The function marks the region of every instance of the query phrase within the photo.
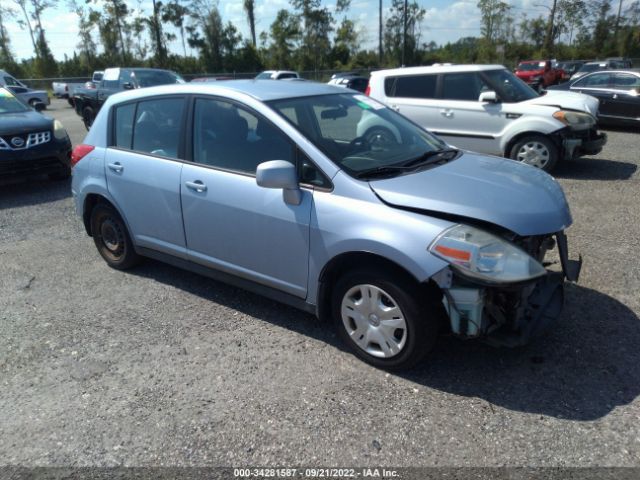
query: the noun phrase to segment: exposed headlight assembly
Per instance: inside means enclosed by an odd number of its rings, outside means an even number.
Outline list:
[[[572,111],[561,110],[553,113],[553,117],[568,126],[576,130],[588,129],[595,125],[596,120],[591,114]]]
[[[66,130],[63,125],[59,120],[55,120],[54,123],[54,137],[59,140],[63,140],[68,137],[67,131]]]
[[[545,268],[535,259],[519,248],[497,236],[471,226],[460,224],[446,230],[436,238],[428,248],[430,252],[446,261],[463,276],[474,278],[489,283],[515,283],[531,280],[547,274]]]

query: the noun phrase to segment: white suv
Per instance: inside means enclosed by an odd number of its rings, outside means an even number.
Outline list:
[[[582,155],[596,155],[606,142],[606,136],[596,130],[596,119],[599,103],[594,97],[570,92],[550,91],[541,96],[501,65],[443,65],[385,70],[372,72],[367,93],[454,145],[461,148],[483,153],[508,157],[550,171],[560,159],[568,159]],[[394,131],[385,132],[383,126],[368,126],[377,135],[396,135]]]

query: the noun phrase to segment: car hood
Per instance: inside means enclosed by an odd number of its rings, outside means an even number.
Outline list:
[[[52,129],[52,119],[32,110],[28,110],[28,111],[16,113],[8,113],[0,114],[0,134],[18,134],[31,132],[48,130]]]
[[[524,104],[537,105],[555,106],[560,108],[587,112],[594,116],[598,113],[599,100],[595,97],[575,92],[571,92],[560,90],[548,90],[546,94],[520,103]]]
[[[459,158],[441,166],[393,178],[370,181],[370,187],[384,202],[394,206],[476,219],[500,226],[522,236],[548,234],[563,230],[573,223],[570,211],[562,189],[555,179],[541,170],[509,160],[465,152]]]

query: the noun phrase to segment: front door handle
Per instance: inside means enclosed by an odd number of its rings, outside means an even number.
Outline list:
[[[613,97],[611,98],[616,99],[618,98],[618,94],[613,94]]]
[[[390,106],[394,111],[399,112],[400,110],[399,106],[392,104]]]
[[[122,172],[124,168],[120,163],[121,162],[114,162],[116,163],[112,163],[108,164],[108,168],[113,171],[117,173],[121,173]]]
[[[441,115],[442,115],[449,118],[453,116],[453,111],[449,109],[441,109],[440,111]]]
[[[194,181],[187,181],[185,182],[185,186],[190,189],[200,193],[207,191],[207,187],[202,181],[198,180]]]

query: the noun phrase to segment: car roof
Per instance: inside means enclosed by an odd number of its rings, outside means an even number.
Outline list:
[[[166,85],[126,91],[117,94],[118,102],[158,95],[175,93],[190,94],[223,94],[227,92],[233,92],[245,94],[262,101],[266,101],[289,98],[333,94],[345,94],[344,89],[328,84],[307,81],[303,82],[284,82],[279,80],[261,79],[250,79],[248,80],[229,80],[222,82],[202,82]]]
[[[439,65],[427,66],[407,67],[375,71],[371,72],[371,76],[386,75],[413,75],[427,73],[467,72],[484,71],[500,69],[506,69],[503,65],[496,64],[492,65],[461,64],[459,65]]]

